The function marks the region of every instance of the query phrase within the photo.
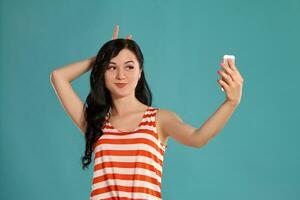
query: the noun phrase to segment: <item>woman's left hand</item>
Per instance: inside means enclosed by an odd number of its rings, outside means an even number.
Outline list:
[[[224,89],[226,94],[226,101],[231,103],[231,104],[236,106],[239,105],[239,104],[241,100],[243,83],[244,82],[243,78],[235,65],[235,63],[230,59],[225,59],[229,62],[222,63],[219,65],[223,68],[222,69],[217,71],[221,75],[221,79],[217,81]]]

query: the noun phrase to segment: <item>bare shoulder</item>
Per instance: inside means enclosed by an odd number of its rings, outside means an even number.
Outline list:
[[[162,121],[171,120],[169,119],[173,120],[171,119],[177,120],[181,120],[181,119],[177,114],[176,112],[166,109],[162,109],[160,108],[157,114],[161,120]]]
[[[164,138],[168,138],[171,136],[175,140],[180,143],[188,146],[195,147],[199,147],[199,143],[204,144],[206,143],[204,142],[200,142],[196,140],[195,135],[196,128],[187,123],[184,122],[179,116],[176,112],[170,110],[164,109],[159,109],[158,114],[158,116],[159,128],[163,137]]]
[[[178,116],[176,112],[166,109],[164,109],[160,108],[157,112],[157,127],[164,137],[168,137],[169,135],[164,131],[164,127],[168,126],[171,123],[178,122],[182,122],[182,119]]]

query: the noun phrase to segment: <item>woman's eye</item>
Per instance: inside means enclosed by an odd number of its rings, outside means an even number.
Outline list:
[[[135,67],[131,66],[127,66],[128,68],[133,69]]]
[[[113,70],[117,69],[116,68],[115,66],[108,66],[107,69],[108,70],[112,69]],[[134,69],[134,66],[125,66],[131,70],[132,69]]]
[[[107,69],[115,68],[114,69],[116,68],[113,66],[108,66]]]

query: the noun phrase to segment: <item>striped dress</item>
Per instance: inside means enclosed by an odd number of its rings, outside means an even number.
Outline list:
[[[148,106],[138,126],[134,131],[126,132],[115,129],[109,121],[109,113],[106,115],[104,123],[102,127],[103,134],[94,145],[94,163],[92,185],[92,189],[90,195],[90,200],[162,200],[161,190],[161,186],[163,163],[164,154],[168,144],[164,145],[159,139],[156,127],[156,113],[159,108]]]

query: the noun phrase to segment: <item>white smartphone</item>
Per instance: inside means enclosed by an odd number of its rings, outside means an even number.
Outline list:
[[[223,57],[223,61],[224,65],[227,61],[226,59],[228,59],[228,58],[233,60],[234,64],[235,62],[235,56],[233,55],[224,55]],[[221,85],[221,89],[224,93],[224,90],[222,86]]]

